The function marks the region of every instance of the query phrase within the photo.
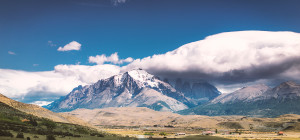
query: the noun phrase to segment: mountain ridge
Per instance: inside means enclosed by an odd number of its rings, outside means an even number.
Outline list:
[[[300,85],[294,82],[287,81],[289,82],[284,82],[273,88],[270,88],[264,85],[256,85],[243,88],[231,93],[227,94],[221,95],[210,102],[206,104],[198,106],[194,108],[189,109],[180,111],[177,113],[184,114],[193,114],[214,116],[217,115],[242,115],[258,117],[274,117],[285,114],[300,114]]]
[[[102,79],[92,85],[88,85],[83,87],[79,86],[75,88],[67,95],[45,107],[53,111],[58,112],[70,111],[79,108],[86,108],[91,109],[95,108],[118,107],[123,107],[127,106],[132,107],[147,107],[155,110],[164,111],[177,111],[189,108],[190,107],[198,105],[200,101],[194,98],[186,97],[184,93],[176,90],[173,86],[157,77],[141,69],[135,69],[130,71],[116,75],[106,79]],[[210,85],[208,89],[210,88],[218,94],[219,92],[214,86]],[[207,97],[208,100],[211,97]]]

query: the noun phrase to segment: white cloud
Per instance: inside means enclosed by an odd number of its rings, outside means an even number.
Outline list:
[[[54,41],[48,41],[48,45],[52,47],[58,46],[52,42]]]
[[[8,54],[12,55],[16,55],[16,53],[11,51],[8,51]]]
[[[120,71],[120,67],[118,66],[106,64],[107,65],[97,65],[93,66],[79,65],[59,65],[55,66],[55,68],[54,72],[62,74],[66,77],[70,76],[75,77],[79,81],[86,84],[92,84],[98,81],[99,79],[103,79],[108,78],[114,75],[119,74]]]
[[[129,57],[125,59],[119,59],[118,53],[116,52],[110,55],[111,56],[107,56],[104,54],[100,55],[92,56],[89,57],[89,62],[91,63],[95,63],[99,65],[104,64],[106,62],[107,62],[115,64],[119,64],[128,63],[133,61],[133,58]]]
[[[276,81],[276,79],[291,80],[295,80],[300,82],[300,34],[291,32],[277,32],[255,31],[242,31],[238,32],[231,32],[218,34],[210,36],[202,40],[184,45],[173,51],[162,54],[146,57],[142,59],[133,60],[132,58],[120,59],[117,53],[114,53],[109,56],[103,55],[89,56],[89,62],[99,64],[94,66],[78,65],[56,65],[53,71],[37,72],[31,72],[16,70],[0,69],[0,92],[9,97],[20,99],[28,97],[43,96],[58,96],[65,95],[78,85],[85,85],[95,83],[97,80],[107,78],[113,75],[136,68],[142,68],[153,74],[166,77],[177,78],[177,77],[195,79],[202,79],[214,82],[221,91],[228,92],[249,84],[262,83],[266,83]],[[114,64],[131,63],[121,68],[114,65],[102,65],[107,62]],[[34,100],[37,101],[47,101],[45,100]]]
[[[31,102],[30,104],[34,104],[40,106],[45,106],[53,102],[51,101],[33,101],[35,102]]]
[[[53,71],[37,72],[29,72],[25,71],[4,69],[0,69],[0,93],[5,95],[11,98],[14,98],[20,100],[30,100],[23,98],[29,97],[33,97],[37,95],[46,99],[48,97],[52,96],[56,96],[56,97],[65,95],[71,91],[71,90],[79,85],[85,85],[94,83],[100,79],[108,78],[110,76],[118,74],[120,70],[120,67],[112,65],[98,65],[94,66],[74,65],[57,65]]]
[[[75,41],[73,41],[63,47],[60,47],[56,50],[61,51],[67,51],[76,50],[80,50],[81,46],[81,44]]]
[[[117,6],[118,4],[122,4],[126,2],[126,0],[111,0],[113,4],[113,5]]]
[[[237,32],[232,32],[222,33],[206,37],[204,40],[202,40],[184,45],[173,51],[168,52],[164,54],[155,55],[141,59],[137,59],[127,66],[122,69],[123,72],[134,68],[142,68],[154,74],[169,77],[185,77],[197,79],[206,79],[212,81],[227,83],[233,83],[248,82],[263,79],[281,78],[288,79],[300,74],[300,34],[292,32],[279,32],[257,31],[241,31]]]

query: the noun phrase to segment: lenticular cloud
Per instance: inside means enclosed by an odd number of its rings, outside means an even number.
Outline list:
[[[130,69],[139,67],[145,69],[154,74],[169,77],[188,77],[194,79],[199,79],[213,80],[217,82],[226,82],[231,83],[255,81],[260,79],[279,78],[292,78],[296,75],[299,76],[300,69],[296,70],[300,65],[300,34],[292,32],[280,32],[258,31],[239,31],[237,32],[227,32],[209,36],[202,40],[184,45],[173,51],[168,52],[164,54],[155,55],[141,59],[137,59],[127,66],[123,68],[124,71]]]

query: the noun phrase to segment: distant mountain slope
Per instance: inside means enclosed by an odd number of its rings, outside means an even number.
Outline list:
[[[227,103],[232,102],[230,103],[237,102],[250,102],[254,100],[257,100],[258,97],[264,96],[264,94],[267,90],[271,89],[267,86],[262,84],[258,85],[255,85],[247,87],[245,87],[234,92],[229,94],[223,94],[219,96],[211,101],[211,104],[222,103]]]
[[[273,88],[269,88],[264,85],[257,85],[244,88],[241,89],[232,93],[228,94],[221,95],[210,102],[204,105],[197,106],[197,107],[185,110],[178,112],[181,114],[191,114],[208,115],[212,116],[217,115],[243,115],[261,117],[275,117],[284,114],[300,114],[300,85],[290,81],[289,82],[285,82]]]
[[[80,86],[76,88],[70,93],[66,96],[54,102],[46,107],[51,110],[56,112],[73,110],[79,108],[87,108],[91,109],[95,108],[116,107],[133,106],[142,107],[146,107],[162,111],[176,111],[180,110],[187,109],[191,102],[185,97],[183,93],[176,91],[172,86],[165,82],[141,69],[137,69],[117,75],[111,77],[107,79],[100,80],[96,83],[92,85],[84,86],[85,87]]]

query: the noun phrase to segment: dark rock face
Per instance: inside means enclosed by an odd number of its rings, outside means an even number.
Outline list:
[[[176,81],[175,88],[177,91],[182,92],[185,96],[190,98],[193,99],[199,100],[200,99],[211,100],[220,95],[222,93],[220,92],[219,92],[217,88],[210,84],[206,82],[194,82],[182,81],[181,79],[177,79]]]

